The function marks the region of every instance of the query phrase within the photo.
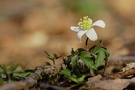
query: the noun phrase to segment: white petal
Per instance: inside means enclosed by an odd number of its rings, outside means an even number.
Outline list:
[[[82,30],[82,28],[74,26],[72,26],[69,28],[73,31],[77,32],[81,30]]]
[[[98,26],[104,28],[105,26],[105,24],[103,20],[99,20],[95,22],[91,25],[94,26]]]
[[[98,39],[96,38],[98,38],[96,33],[94,29],[92,28],[86,32],[86,36],[91,40],[94,41]]]
[[[79,31],[77,34],[77,37],[80,42],[81,42],[81,37],[88,31],[81,30],[83,31]]]

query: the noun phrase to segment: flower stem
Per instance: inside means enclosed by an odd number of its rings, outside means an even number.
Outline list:
[[[88,38],[87,36],[85,44],[86,46],[86,51],[88,51],[89,50],[88,45]]]

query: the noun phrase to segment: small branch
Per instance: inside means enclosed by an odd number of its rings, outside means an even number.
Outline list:
[[[53,61],[53,65],[55,65],[55,60],[51,60]]]
[[[132,69],[122,72],[111,75],[110,77],[115,79],[116,78],[126,78],[127,76],[134,75],[135,73],[135,68],[132,68]]]

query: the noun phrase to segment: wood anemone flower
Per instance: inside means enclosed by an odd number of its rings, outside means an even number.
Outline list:
[[[69,28],[73,31],[78,32],[77,35],[78,40],[81,42],[81,38],[86,32],[86,36],[92,41],[94,41],[98,39],[97,33],[96,33],[94,28],[92,27],[94,26],[98,26],[102,28],[106,27],[105,26],[105,24],[103,20],[99,20],[93,23],[91,19],[87,16],[83,17],[81,20],[80,18],[80,23],[79,21],[78,26],[72,26]]]

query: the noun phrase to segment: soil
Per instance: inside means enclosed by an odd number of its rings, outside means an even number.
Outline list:
[[[77,84],[73,82],[67,82],[56,77],[57,75],[53,78],[56,78],[51,81],[39,81],[42,79],[40,78],[44,79],[41,76],[42,72],[46,70],[51,71],[49,72],[54,73],[55,71],[55,74],[59,73],[60,67],[61,67],[60,65],[50,66],[39,66],[36,68],[34,73],[30,76],[24,80],[19,81],[17,82],[7,83],[1,86],[0,89],[1,90],[64,90],[62,89],[69,90],[134,90],[135,88],[134,86],[135,82],[135,76],[134,78],[135,72],[135,65],[134,60],[124,60],[126,61],[118,60],[110,60],[108,64],[108,66],[104,74],[100,73],[98,73],[93,76],[86,75],[86,79],[85,77],[86,82],[84,83]]]

